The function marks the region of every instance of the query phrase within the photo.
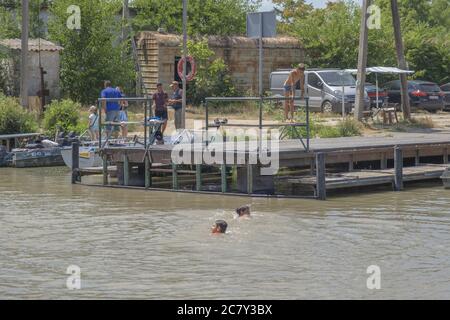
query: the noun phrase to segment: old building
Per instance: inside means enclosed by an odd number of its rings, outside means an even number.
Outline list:
[[[177,64],[181,56],[181,48],[182,36],[148,31],[137,34],[136,39],[143,80],[146,87],[151,91],[155,89],[157,82],[162,82],[166,87],[173,80],[179,80],[177,73]],[[215,52],[216,56],[223,58],[228,67],[236,86],[244,92],[258,92],[258,82],[259,48],[257,40],[244,37],[228,37],[210,36],[206,38],[210,48]],[[280,68],[290,68],[295,64],[304,61],[304,52],[300,43],[297,39],[290,37],[279,37],[275,38],[265,38],[263,42],[264,54],[264,68],[263,72],[264,90],[269,89],[269,77],[271,72]]]
[[[41,74],[40,65],[45,72],[44,81],[47,99],[56,99],[60,97],[60,52],[63,48],[43,39],[29,39],[29,57],[28,70],[29,74],[28,87],[28,95],[31,97],[36,97],[41,89]],[[0,61],[1,85],[0,89],[7,94],[18,96],[20,91],[20,69],[21,39],[5,39],[0,41]]]

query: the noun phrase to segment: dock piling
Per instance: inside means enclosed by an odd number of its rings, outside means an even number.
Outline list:
[[[145,188],[148,189],[152,186],[152,180],[151,171],[152,165],[150,157],[150,155],[147,155],[145,158],[145,165],[144,163],[145,171]]]
[[[124,186],[129,186],[130,169],[129,160],[129,159],[126,153],[123,156],[123,167],[124,175],[123,173],[124,181]]]
[[[221,166],[221,189],[222,193],[226,193],[227,189],[227,175],[226,166],[227,165],[223,164]]]
[[[102,157],[103,163],[103,184],[104,186],[108,185],[108,168],[107,155],[105,154],[104,153]]]
[[[80,182],[79,165],[79,142],[73,142],[72,145],[72,184],[77,184],[75,183]]]
[[[198,164],[196,166],[196,189],[197,191],[201,191],[202,187],[201,185],[202,183],[201,178],[202,180],[202,175],[201,177],[202,171],[202,165]]]
[[[394,189],[395,191],[399,191],[403,190],[404,187],[403,182],[403,154],[402,149],[398,146],[396,146],[394,150],[394,162],[395,170],[394,185]]]
[[[172,180],[173,190],[177,190],[179,189],[178,178],[178,174],[177,169],[178,169],[176,164],[172,164]]]
[[[326,174],[325,157],[325,153],[317,153],[316,156],[316,180],[317,180],[316,184],[317,198],[320,200],[326,200]]]
[[[250,196],[253,192],[253,169],[251,164],[247,164],[247,192]]]

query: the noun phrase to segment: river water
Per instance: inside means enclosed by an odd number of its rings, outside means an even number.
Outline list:
[[[51,169],[0,169],[0,298],[51,299],[97,299],[116,298],[133,299],[347,299],[450,298],[450,192],[437,185],[433,187],[416,186],[398,194],[387,190],[381,192],[344,195],[332,198],[328,201],[259,199],[95,188],[70,184],[69,172],[62,168]],[[66,269],[73,264],[81,269],[81,290],[68,290]],[[381,288],[372,290],[367,288],[367,267],[377,265],[381,272]],[[214,219],[228,220],[229,230],[227,235],[211,236],[209,231]],[[233,217],[234,207],[251,203],[253,219],[238,220]]]

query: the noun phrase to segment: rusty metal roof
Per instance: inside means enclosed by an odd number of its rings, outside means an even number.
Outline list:
[[[210,46],[215,47],[236,47],[238,48],[253,47],[257,44],[257,40],[241,36],[207,36],[203,37],[197,37],[196,40],[207,40]],[[138,42],[146,40],[152,40],[157,42],[159,46],[172,47],[180,46],[182,40],[182,36],[173,34],[162,33],[151,31],[144,31],[137,34],[136,38]],[[265,48],[301,48],[301,43],[297,38],[285,36],[278,36],[280,37],[268,38],[264,38],[263,43]]]
[[[53,52],[62,51],[63,47],[57,45],[49,41],[42,39],[29,39],[28,45],[29,51],[36,51],[34,52],[43,51],[49,51]],[[21,39],[2,39],[4,40],[0,40],[0,46],[2,46],[15,50],[21,50]]]

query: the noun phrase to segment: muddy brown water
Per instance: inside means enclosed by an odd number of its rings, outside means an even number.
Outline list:
[[[450,192],[437,185],[432,187],[417,185],[399,193],[386,190],[382,192],[340,195],[327,201],[280,199],[260,199],[107,189],[71,185],[68,170],[61,168],[44,169],[0,169],[0,298],[51,299],[96,299],[117,298],[132,299],[329,299],[372,298],[376,299],[419,298],[450,298]],[[81,268],[81,290],[69,290],[66,285],[67,277],[66,270],[71,264]],[[367,267],[378,265],[381,271],[381,290],[367,289]],[[214,220],[219,218],[229,221],[229,233],[222,236],[210,236],[209,229]],[[251,204],[253,216],[250,220],[234,220],[233,209],[244,204]]]

